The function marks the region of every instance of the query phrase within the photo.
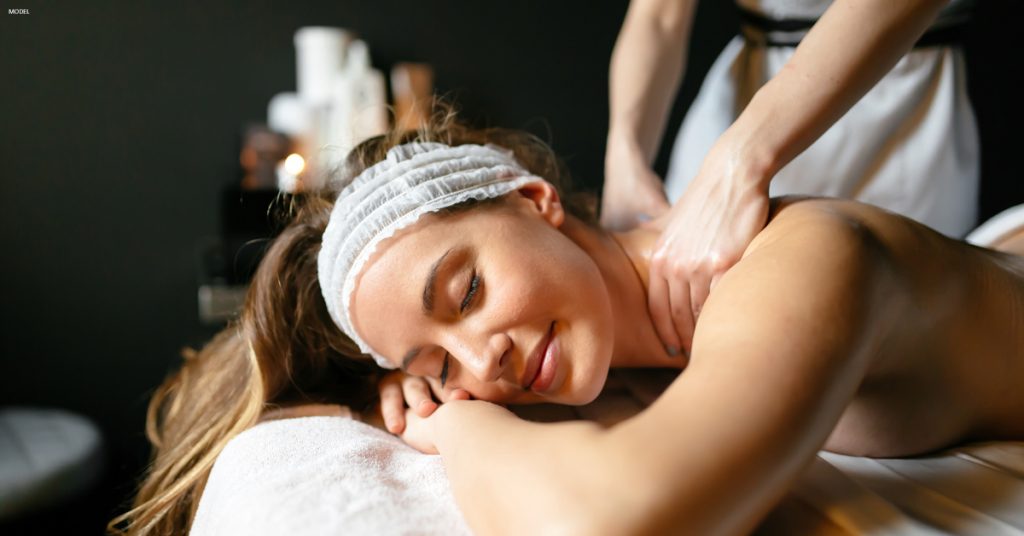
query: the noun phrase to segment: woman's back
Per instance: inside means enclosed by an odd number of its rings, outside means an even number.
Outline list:
[[[835,452],[876,456],[899,456],[929,451],[973,438],[1024,437],[1024,399],[1018,386],[1024,375],[1024,257],[978,248],[945,237],[913,221],[867,205],[837,200],[780,200],[775,206],[771,223],[749,248],[747,255],[822,217],[841,216],[870,235],[889,260],[902,290],[891,298],[894,307],[905,299],[908,313],[893,317],[895,324],[883,344],[879,345],[864,380],[824,447]],[[807,244],[827,255],[828,244]],[[837,311],[836,322],[844,319],[841,311]]]

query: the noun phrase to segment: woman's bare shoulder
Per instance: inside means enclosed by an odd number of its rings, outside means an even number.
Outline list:
[[[785,197],[772,199],[767,223],[763,231],[756,236],[742,256],[745,259],[756,253],[779,248],[790,250],[794,248],[828,249],[834,246],[840,246],[851,242],[876,244],[879,233],[886,228],[899,226],[898,216],[868,205],[839,199],[803,197]]]
[[[916,257],[942,251],[963,249],[963,245],[913,220],[875,206],[851,200],[790,196],[772,199],[767,225],[746,250],[745,257],[763,248],[785,244],[791,247],[827,248],[852,241],[867,245],[890,261],[899,262],[900,258],[909,254]]]

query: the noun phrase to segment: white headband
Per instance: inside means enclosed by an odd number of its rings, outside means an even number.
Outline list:
[[[396,367],[366,344],[355,331],[350,309],[352,296],[360,272],[380,242],[415,222],[424,214],[435,212],[471,199],[482,200],[505,195],[529,183],[544,180],[533,175],[516,161],[511,151],[494,145],[461,145],[453,147],[444,144],[416,142],[393,147],[384,160],[363,171],[339,193],[324,234],[318,258],[318,277],[328,310],[336,325],[358,345],[361,351],[372,356],[381,368],[392,369]]]

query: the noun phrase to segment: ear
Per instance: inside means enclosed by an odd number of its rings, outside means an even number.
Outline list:
[[[565,221],[565,212],[558,193],[553,185],[543,180],[539,180],[522,186],[516,191],[528,204],[530,209],[537,212],[543,218],[556,228],[560,227]]]

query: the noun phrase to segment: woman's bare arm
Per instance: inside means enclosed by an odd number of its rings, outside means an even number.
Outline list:
[[[471,526],[481,533],[659,533],[682,530],[700,534],[729,534],[749,530],[776,503],[801,468],[824,442],[865,374],[871,353],[885,335],[888,315],[899,313],[885,253],[864,228],[842,217],[818,210],[790,209],[791,214],[774,223],[739,265],[723,279],[701,317],[690,365],[650,409],[607,431],[589,423],[536,424],[522,421],[497,406],[476,402],[446,403],[437,413],[438,443],[457,499]]]

